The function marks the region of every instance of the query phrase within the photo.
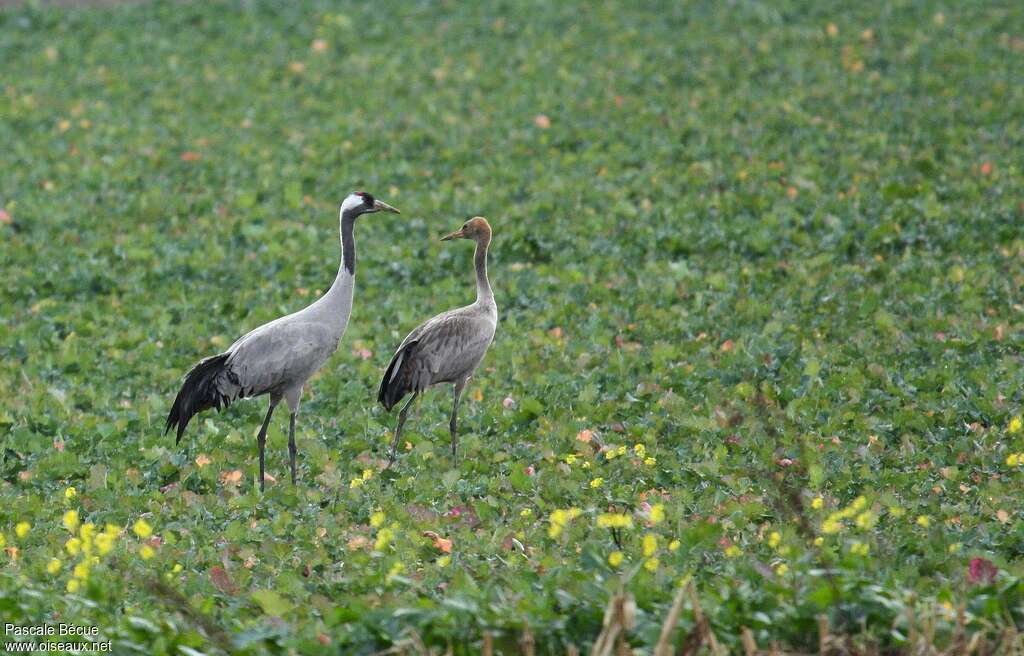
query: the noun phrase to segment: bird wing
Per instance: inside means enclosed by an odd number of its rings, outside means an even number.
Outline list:
[[[413,389],[422,389],[434,383],[453,381],[457,378],[471,374],[486,352],[494,336],[495,323],[486,316],[478,313],[456,311],[433,318],[414,336],[415,345],[406,356],[399,375],[409,375]]]
[[[237,385],[241,388],[240,396],[254,396],[270,392],[283,392],[286,388],[302,383],[320,368],[337,347],[338,337],[323,325],[309,322],[273,322],[253,331],[236,342],[230,350],[228,365]]]

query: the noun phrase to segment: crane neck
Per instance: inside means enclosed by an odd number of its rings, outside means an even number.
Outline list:
[[[355,216],[350,216],[343,214],[340,221],[341,258],[336,278],[324,297],[334,302],[340,302],[342,306],[346,305],[351,306],[351,299],[353,294],[356,260],[354,233]]]
[[[487,257],[490,239],[477,241],[474,257],[474,263],[476,275],[477,291],[477,303],[494,303],[494,298],[489,281],[487,271]]]

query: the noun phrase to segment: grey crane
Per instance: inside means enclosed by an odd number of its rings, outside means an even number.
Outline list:
[[[439,314],[414,329],[403,341],[392,358],[383,376],[378,393],[378,401],[389,411],[410,391],[413,395],[401,409],[389,456],[389,466],[396,459],[397,448],[410,404],[428,387],[441,383],[453,383],[453,402],[449,426],[453,459],[457,449],[457,415],[462,392],[493,341],[498,319],[497,308],[487,275],[487,255],[492,233],[490,225],[483,217],[473,217],[459,230],[442,237],[442,241],[457,239],[470,239],[476,242],[474,261],[476,277],[477,299],[473,304]]]
[[[260,489],[264,490],[266,433],[274,410],[283,397],[290,410],[289,435],[289,453],[292,484],[296,479],[295,423],[304,384],[325,362],[335,350],[346,329],[351,314],[354,288],[356,256],[353,232],[356,219],[361,215],[383,211],[399,213],[397,209],[376,199],[370,193],[356,192],[346,198],[340,208],[341,261],[336,278],[328,291],[308,307],[260,326],[235,341],[225,352],[201,360],[188,372],[167,417],[165,435],[173,425],[177,427],[176,445],[180,441],[191,418],[198,413],[211,408],[222,409],[237,399],[269,395],[269,407],[258,434]]]

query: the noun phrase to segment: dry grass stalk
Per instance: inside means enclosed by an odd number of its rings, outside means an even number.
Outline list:
[[[619,592],[611,598],[605,612],[602,624],[602,630],[595,642],[591,651],[591,656],[628,656],[632,653],[626,641],[626,634],[634,628],[636,606],[632,596],[623,592]]]

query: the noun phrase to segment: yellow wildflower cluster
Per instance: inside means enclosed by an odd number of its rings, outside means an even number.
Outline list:
[[[369,469],[364,469],[359,477],[351,478],[350,485],[350,489],[354,489],[361,486],[373,477],[373,470]]]
[[[386,518],[385,514],[381,511],[377,511],[372,514],[369,521],[371,527],[378,528],[382,526]]]
[[[374,551],[383,551],[392,540],[394,537],[394,532],[391,528],[385,527],[380,529],[379,529],[374,546]]]
[[[117,538],[121,532],[120,527],[110,523],[106,524],[102,531],[98,531],[96,525],[91,522],[82,522],[77,511],[69,510],[62,516],[62,523],[71,536],[64,544],[65,551],[72,557],[80,557],[79,561],[72,567],[72,575],[66,584],[66,590],[70,593],[77,593],[88,579],[92,568],[100,562],[100,556],[105,556],[113,550]],[[46,569],[50,575],[56,576],[63,569],[63,560],[53,556],[47,564]],[[145,527],[151,535],[152,529],[144,521],[140,520]]]
[[[552,512],[549,517],[549,521],[550,525],[548,531],[549,537],[554,538],[560,535],[569,522],[581,515],[582,511],[578,508],[573,507],[568,509],[557,509]]]
[[[1024,453],[1009,453],[1006,458],[1006,465],[1010,467],[1016,467],[1024,464]]]
[[[1024,419],[1019,415],[1012,417],[1009,423],[1006,431],[1010,434],[1016,434],[1020,432],[1024,426]]]
[[[867,499],[863,496],[858,496],[849,506],[831,513],[823,522],[821,526],[821,532],[828,534],[832,534],[841,531],[844,527],[844,521],[850,518],[856,518],[855,522],[858,526],[867,525],[873,526],[874,516],[870,510],[865,510],[867,506]]]
[[[657,550],[658,546],[657,535],[647,533],[643,536],[642,543],[642,552],[645,557],[651,557]]]
[[[645,445],[641,443],[638,443],[634,445],[633,449],[635,456],[642,459],[646,457],[646,449]]]
[[[596,477],[590,481],[590,488],[595,489],[599,488],[604,484],[604,479],[601,477]]]
[[[633,528],[633,523],[632,519],[629,514],[622,513],[604,513],[597,516],[596,524],[600,528]]]
[[[652,466],[656,465],[657,461],[655,457],[649,457],[651,456],[644,458],[644,464],[648,466]]]

